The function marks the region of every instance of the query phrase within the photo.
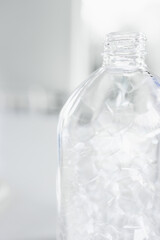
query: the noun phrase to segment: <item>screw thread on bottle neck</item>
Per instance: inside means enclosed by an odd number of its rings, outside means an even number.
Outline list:
[[[134,67],[141,68],[145,66],[146,45],[146,39],[145,35],[141,33],[129,32],[113,32],[115,33],[110,33],[106,35],[105,43],[104,45],[103,62],[103,66],[106,67],[106,66],[114,68],[132,68]]]

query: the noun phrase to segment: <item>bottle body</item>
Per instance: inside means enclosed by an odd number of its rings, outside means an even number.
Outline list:
[[[105,239],[159,239],[160,235],[160,212],[160,170],[159,153],[160,115],[158,94],[159,88],[159,84],[158,79],[149,74],[147,70],[142,68],[136,68],[108,67],[106,65],[99,69],[72,94],[62,111],[59,123],[59,155],[60,159],[58,191],[59,201],[59,239],[73,240],[92,239],[98,240]]]

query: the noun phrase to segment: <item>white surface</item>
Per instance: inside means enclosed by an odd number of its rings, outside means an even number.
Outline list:
[[[57,116],[30,115],[24,114],[8,114],[2,117],[1,116],[0,139],[0,179],[6,182],[10,189],[10,193],[2,203],[0,200],[0,239],[4,240],[17,239],[15,240],[32,239],[51,239],[55,237],[56,207],[56,194],[55,189],[56,169],[57,159],[56,138]]]

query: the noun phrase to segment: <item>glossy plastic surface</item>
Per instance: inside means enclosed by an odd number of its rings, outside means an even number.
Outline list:
[[[112,51],[108,53],[107,60],[105,55],[105,64],[90,76],[71,96],[62,110],[59,123],[59,175],[58,188],[59,210],[59,223],[58,240],[142,240],[146,239],[155,240],[160,239],[160,161],[159,157],[160,129],[160,83],[157,77],[152,76],[148,71],[143,59],[143,54],[139,54],[139,48],[135,52],[129,50],[122,56],[122,51],[115,51],[113,55],[113,37],[110,43],[112,47]],[[124,50],[126,42],[123,40],[123,46],[119,48],[120,42],[116,43],[116,49],[120,49]],[[135,36],[128,35],[134,43]],[[127,38],[120,34],[120,40]],[[138,51],[138,58],[142,61],[136,60]],[[128,52],[132,53],[128,57]],[[128,49],[135,47],[135,45]]]

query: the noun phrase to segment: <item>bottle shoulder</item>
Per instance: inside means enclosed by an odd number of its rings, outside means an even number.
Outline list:
[[[65,126],[69,122],[84,125],[88,124],[96,119],[103,113],[109,112],[116,117],[119,113],[123,118],[123,113],[128,111],[137,116],[148,112],[148,106],[152,105],[155,113],[156,111],[159,115],[160,109],[160,78],[152,74],[147,71],[140,70],[132,72],[118,71],[112,71],[109,69],[100,68],[95,72],[85,81],[73,92],[64,106],[60,114],[60,118],[59,123],[61,127]]]
[[[72,112],[74,108],[75,110],[77,106],[78,108],[78,103],[79,103],[81,98],[87,94],[87,89],[89,89],[97,78],[104,72],[104,70],[103,68],[99,68],[94,72],[85,80],[71,93],[66,102],[62,108],[60,112],[60,116],[59,119],[62,119],[66,117],[64,116],[70,115]]]

